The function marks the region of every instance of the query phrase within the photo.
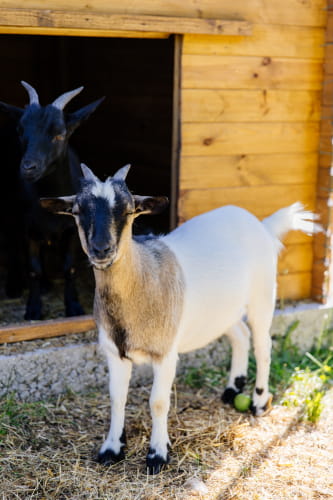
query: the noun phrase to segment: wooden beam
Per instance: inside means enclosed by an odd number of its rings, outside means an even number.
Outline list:
[[[81,316],[62,319],[52,320],[37,322],[26,322],[25,324],[13,325],[0,328],[0,343],[11,343],[20,341],[54,337],[63,335],[80,333],[97,328],[95,322],[91,315],[87,315],[85,316]]]
[[[176,34],[192,33],[222,35],[251,35],[251,27],[250,23],[243,21],[189,17],[183,17],[148,15],[111,14],[104,12],[98,12],[73,10],[30,9],[0,8],[0,26],[21,27],[57,28],[70,29],[107,30],[120,31],[161,32],[165,33]]]
[[[0,26],[0,34],[29,35],[69,36],[83,37],[116,38],[134,38],[157,39],[167,39],[171,34],[165,33],[134,31],[125,31],[105,30],[69,28],[63,29],[65,28],[32,27],[26,26]]]
[[[118,14],[129,13],[133,15],[149,15],[209,18],[218,19],[245,19],[251,22],[270,25],[315,26],[325,27],[327,0],[285,0],[281,1],[255,0],[167,0],[94,0],[90,1],[72,0],[2,0],[1,6],[9,8],[25,7],[27,9],[45,9],[46,4],[48,9],[65,10],[83,10],[87,12],[95,11]]]

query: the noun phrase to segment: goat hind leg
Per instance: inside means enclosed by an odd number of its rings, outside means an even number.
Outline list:
[[[258,305],[258,307],[249,309],[249,323],[250,321],[253,336],[254,352],[256,360],[256,382],[253,394],[253,399],[251,408],[254,415],[259,416],[265,412],[269,405],[272,397],[269,391],[269,377],[271,357],[271,344],[270,329],[274,307],[274,302],[270,303],[267,301]]]
[[[226,332],[232,347],[232,358],[229,379],[226,388],[221,397],[222,402],[232,404],[236,395],[242,391],[246,383],[248,362],[248,356],[250,344],[250,332],[248,327],[244,321],[240,321]]]

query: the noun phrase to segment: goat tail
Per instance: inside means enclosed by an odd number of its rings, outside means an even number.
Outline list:
[[[323,230],[322,226],[314,221],[318,220],[318,215],[304,209],[304,206],[299,201],[289,206],[279,210],[263,220],[262,223],[276,241],[279,251],[283,246],[279,240],[291,230],[299,230],[309,235],[324,231]]]

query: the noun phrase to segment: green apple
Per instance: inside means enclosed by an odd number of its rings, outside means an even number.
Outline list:
[[[240,393],[238,394],[237,394],[234,400],[234,407],[239,411],[244,412],[248,410],[250,406],[251,402],[251,398],[247,395]]]

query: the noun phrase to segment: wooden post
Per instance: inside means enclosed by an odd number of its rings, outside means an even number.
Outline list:
[[[333,179],[332,175],[333,161],[333,149],[332,145],[333,135],[333,24],[333,2],[328,1],[328,11],[326,31],[322,99],[320,132],[319,153],[317,184],[317,194],[316,211],[320,215],[322,224],[325,232],[319,234],[314,237],[314,254],[312,280],[312,297],[316,300],[325,303],[329,302],[333,300],[333,261],[332,257],[333,241]]]
[[[174,67],[173,74],[174,72],[173,85],[173,105],[172,128],[171,168],[171,184],[170,207],[170,229],[174,229],[178,224],[178,212],[177,212],[179,192],[179,169],[180,147],[180,134],[181,112],[181,61],[183,37],[180,35],[175,35],[174,44]]]

